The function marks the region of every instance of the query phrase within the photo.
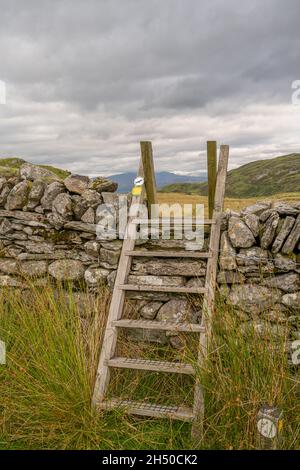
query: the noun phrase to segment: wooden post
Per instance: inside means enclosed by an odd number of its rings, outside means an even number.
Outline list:
[[[151,142],[144,141],[140,142],[142,163],[143,165],[143,170],[145,182],[145,188],[146,192],[148,209],[149,217],[154,217],[155,219],[158,215],[152,213],[151,208],[152,204],[157,204],[156,182],[155,177],[154,164],[153,159],[152,146]]]
[[[217,145],[216,141],[207,141],[207,158],[208,180],[208,198],[209,214],[209,218],[212,218],[214,207],[215,192],[216,186],[217,164]]]
[[[272,406],[264,405],[259,411],[257,415],[256,426],[257,424],[257,448],[261,450],[276,450],[280,444],[280,440],[282,436],[283,420],[283,414],[282,410]]]
[[[206,272],[205,290],[206,290],[203,301],[202,312],[201,326],[205,327],[205,333],[201,333],[199,347],[198,362],[201,367],[208,353],[208,346],[211,335],[212,318],[214,313],[215,303],[215,294],[217,271],[217,265],[220,239],[221,229],[221,215],[223,208],[229,153],[229,145],[221,145],[220,150],[220,154],[218,168],[216,192],[213,207],[213,218],[215,222],[211,229],[209,247],[209,252],[212,256],[208,260]],[[198,378],[196,379],[194,401],[194,420],[192,428],[192,437],[196,447],[198,446],[202,438],[203,430],[204,402],[203,391]]]

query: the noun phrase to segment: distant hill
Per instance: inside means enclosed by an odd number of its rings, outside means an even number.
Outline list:
[[[206,175],[198,177],[196,176],[190,176],[180,175],[165,171],[160,172],[156,172],[156,182],[158,189],[170,184],[177,183],[191,183],[204,181],[208,178]],[[133,182],[136,176],[136,172],[125,172],[127,173],[118,174],[109,176],[109,178],[118,183],[118,192],[128,192],[132,190]]]
[[[226,188],[226,196],[233,198],[242,198],[263,196],[267,196],[279,193],[295,192],[300,191],[300,154],[297,153],[266,160],[255,161],[228,172]],[[207,195],[207,182],[203,183],[197,183],[171,184],[162,188],[160,192],[179,192],[189,194]]]

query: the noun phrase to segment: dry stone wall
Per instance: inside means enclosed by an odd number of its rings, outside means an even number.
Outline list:
[[[257,331],[263,335],[267,327],[267,322],[275,323],[277,335],[285,335],[288,328],[291,339],[300,339],[300,202],[289,203],[265,201],[255,204],[244,209],[241,213],[227,212],[224,217],[224,230],[221,238],[218,279],[221,294],[229,304],[234,306],[242,322],[242,328],[246,329],[250,326],[254,326]]]
[[[218,273],[218,289],[221,299],[233,308],[240,322],[241,331],[246,333],[254,327],[257,333],[263,337],[267,331],[272,332],[277,339],[284,337],[290,340],[300,339],[300,202],[289,203],[266,201],[247,207],[240,213],[228,211],[223,214]],[[204,286],[207,263],[203,260],[136,258],[133,263],[129,279],[131,283],[139,285]],[[130,294],[136,303],[136,310],[142,318],[172,321],[200,321],[202,305],[200,296],[187,298],[176,295],[156,294],[147,294],[148,300],[145,300],[145,294],[138,293]],[[186,240],[148,241],[143,249],[153,250],[164,249],[181,250],[186,248]],[[167,342],[166,334],[148,331],[147,340]],[[173,334],[169,339],[176,348],[181,345],[178,336]],[[140,339],[142,332],[138,330],[132,333],[136,339]],[[203,251],[207,250],[209,238],[205,238]]]
[[[91,290],[104,281],[109,281],[117,266],[122,243],[118,240],[110,242],[98,241],[96,235],[97,214],[96,209],[100,204],[110,202],[116,197],[113,193],[117,187],[116,183],[101,177],[92,181],[86,176],[70,175],[63,181],[49,170],[25,163],[21,166],[19,175],[11,178],[0,177],[0,286],[11,287],[26,287],[30,278],[37,285],[42,285],[48,282],[49,277],[61,281],[72,281],[78,285],[86,283]]]
[[[96,228],[102,216],[96,209],[101,203],[117,204],[116,184],[104,178],[92,180],[85,176],[71,175],[62,180],[49,170],[26,163],[21,166],[19,175],[14,177],[0,177],[0,287],[28,288],[28,278],[37,286],[43,286],[50,279],[73,282],[78,295],[86,285],[91,292],[96,292],[99,285],[107,283],[112,289],[122,245],[122,240],[98,240],[96,234]],[[220,294],[228,304],[232,305],[241,321],[241,328],[246,329],[251,325],[263,334],[268,322],[276,326],[276,334],[281,335],[288,333],[291,339],[300,339],[300,312],[299,308],[300,292],[300,203],[260,202],[245,209],[240,213],[226,212],[223,216],[219,261],[218,282]],[[206,260],[178,259],[134,258],[128,282],[138,285],[182,286],[205,286]],[[201,296],[184,297],[176,294],[131,292],[129,306],[140,317],[153,320],[185,321],[200,322],[202,302]],[[177,349],[182,345],[178,336],[161,332],[136,330],[131,333],[136,340],[145,339],[165,344],[169,342]],[[179,251],[187,248],[187,240],[141,240],[142,249]],[[208,239],[206,235],[203,251],[207,251]]]

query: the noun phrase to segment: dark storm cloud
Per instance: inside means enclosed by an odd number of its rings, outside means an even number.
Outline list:
[[[153,139],[157,153],[158,169],[196,171],[205,169],[205,140],[214,138],[232,145],[231,165],[236,166],[250,160],[298,150],[296,136],[299,131],[299,110],[291,105],[291,81],[300,78],[299,61],[300,38],[298,22],[300,10],[299,0],[256,0],[250,2],[214,0],[128,0],[0,1],[0,55],[1,59],[0,78],[7,83],[7,106],[0,106],[0,148],[3,155],[19,155],[31,161],[53,163],[76,171],[93,174],[100,172],[107,174],[137,167],[140,139]]]

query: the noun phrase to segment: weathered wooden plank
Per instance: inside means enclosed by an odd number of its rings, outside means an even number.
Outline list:
[[[213,213],[214,208],[215,192],[216,185],[217,165],[217,145],[216,141],[207,141],[207,158],[208,180],[208,196],[209,214],[210,219]]]
[[[191,287],[184,287],[164,286],[160,286],[140,285],[124,284],[120,284],[119,287],[120,290],[131,291],[157,292],[183,293],[190,294],[202,294],[206,292],[206,288],[202,287],[197,288]]]
[[[121,320],[111,322],[113,326],[121,328],[136,328],[156,330],[169,331],[183,332],[196,333],[203,333],[206,329],[199,324],[187,323],[182,323],[163,321],[155,321],[139,319],[140,320],[124,319],[119,319]]]
[[[141,416],[145,416],[157,418],[162,418],[175,419],[189,422],[193,420],[193,414],[192,409],[185,407],[179,407],[156,404],[149,403],[136,401],[125,400],[119,399],[112,399],[105,402],[100,403],[98,407],[103,410],[107,410],[118,409],[122,410],[127,413]]]
[[[206,258],[204,259],[209,258],[213,255],[207,252],[177,251],[148,251],[144,250],[136,251],[138,250],[134,251],[129,251],[125,253],[126,256],[139,257],[155,257],[178,258]]]
[[[144,141],[140,143],[141,151],[141,155],[145,184],[145,189],[147,197],[147,201],[149,217],[154,217],[155,215],[152,209],[152,205],[159,203],[157,199],[156,184],[154,166],[153,157],[152,146],[151,142]]]
[[[177,373],[191,375],[195,373],[194,367],[190,364],[164,361],[149,360],[143,359],[134,359],[123,357],[117,357],[109,360],[108,365],[109,367],[130,369],[148,371],[152,371],[170,373]]]

